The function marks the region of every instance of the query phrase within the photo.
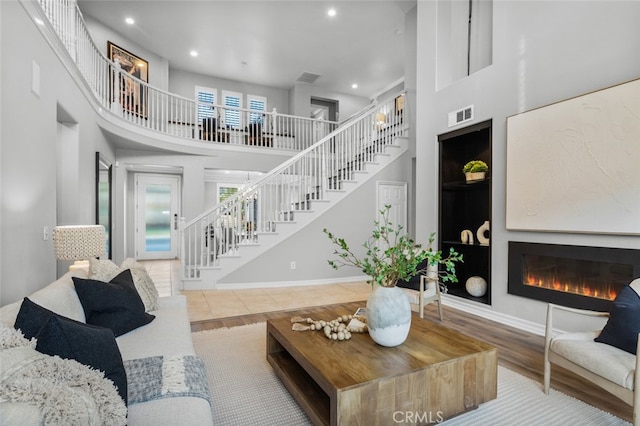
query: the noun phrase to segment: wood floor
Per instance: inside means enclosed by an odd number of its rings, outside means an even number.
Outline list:
[[[536,335],[460,311],[444,305],[444,325],[489,343],[498,348],[498,363],[538,382],[542,393],[544,337]],[[630,407],[617,398],[581,379],[577,376],[561,368],[552,366],[552,387],[562,392],[631,422],[632,418],[632,411]],[[246,313],[248,300],[239,294],[238,299],[244,302],[244,308],[235,310],[233,314],[227,314],[214,305],[199,321],[195,311],[196,303],[189,304],[192,331],[197,331],[263,322],[270,318],[290,315],[291,310],[280,310],[284,303],[272,305],[262,313]],[[144,261],[161,294],[173,294],[176,290],[179,278],[177,261]],[[320,293],[311,295],[319,305],[344,304],[346,312],[351,312],[365,304],[363,297],[361,302],[355,302],[354,291],[360,291],[358,287],[345,289],[335,286],[331,288],[332,297],[325,300]],[[425,308],[425,321],[438,321],[436,306],[432,304]],[[184,292],[190,301],[194,292]],[[250,295],[253,290],[245,290],[239,293]],[[413,321],[421,321],[416,314]],[[303,299],[299,296],[295,298],[299,302]],[[305,293],[310,293],[309,288],[305,288]],[[225,304],[232,303],[225,299]]]
[[[540,392],[542,392],[544,338],[445,306],[443,325],[487,342],[498,348],[498,360],[499,364],[534,380],[540,383]],[[552,366],[552,388],[560,391],[631,422],[632,418],[632,411],[630,407],[618,399],[567,371],[558,367]],[[289,311],[280,311],[192,322],[192,331],[199,331],[224,327],[231,327],[265,321],[270,318],[290,315]],[[425,308],[425,321],[439,322],[435,305],[430,305]],[[343,304],[346,312],[351,312],[364,305],[364,301]],[[419,316],[415,315],[413,321],[420,321]],[[301,311],[309,311],[314,308],[308,308]]]

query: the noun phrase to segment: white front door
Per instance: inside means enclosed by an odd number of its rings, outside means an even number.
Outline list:
[[[390,205],[391,207],[389,211],[389,220],[392,224],[393,229],[397,228],[398,225],[402,225],[404,231],[407,232],[407,182],[377,182],[377,211],[378,217],[380,211],[384,210],[386,205]]]
[[[145,174],[135,174],[136,186],[136,259],[175,259],[178,254],[178,220],[180,212],[179,199],[179,186],[180,176]]]

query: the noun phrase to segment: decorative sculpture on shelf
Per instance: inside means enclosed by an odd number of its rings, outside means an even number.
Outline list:
[[[470,295],[476,297],[481,297],[485,295],[487,291],[487,283],[485,279],[479,276],[472,276],[468,278],[465,284],[465,288]]]
[[[473,234],[470,230],[466,229],[461,232],[461,242],[464,244],[469,244],[473,245],[474,243],[474,239]]]
[[[478,229],[476,234],[479,242],[482,245],[489,245],[490,241],[489,237],[485,236],[485,233],[490,231],[490,223],[489,221],[485,221]]]

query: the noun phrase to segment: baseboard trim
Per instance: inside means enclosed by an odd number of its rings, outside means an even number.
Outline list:
[[[221,290],[233,290],[263,288],[300,287],[318,285],[323,285],[338,284],[358,282],[366,282],[369,277],[362,275],[364,276],[356,276],[340,278],[334,278],[310,280],[304,280],[265,282],[230,283],[217,283],[214,289]]]
[[[495,311],[489,307],[482,304],[447,294],[444,294],[442,298],[443,305],[447,306],[487,319],[515,328],[534,334],[541,336],[545,336],[545,325],[539,324],[533,322]]]

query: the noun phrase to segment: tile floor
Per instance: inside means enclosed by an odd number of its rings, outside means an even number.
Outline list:
[[[174,294],[185,294],[187,298],[190,322],[285,310],[306,307],[366,300],[371,290],[369,285],[364,282],[277,288],[233,290],[200,290],[182,291],[178,290],[179,282],[179,260],[155,260],[153,261],[139,261],[145,265],[161,296],[170,295],[173,287]]]

